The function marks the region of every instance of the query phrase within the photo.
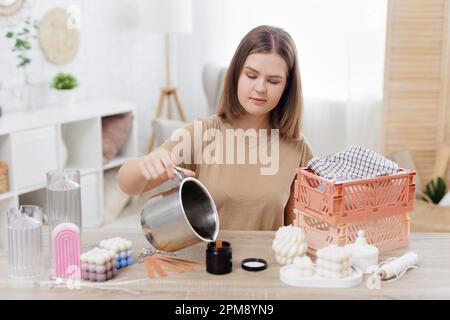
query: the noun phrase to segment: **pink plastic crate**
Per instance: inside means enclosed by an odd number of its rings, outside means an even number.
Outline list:
[[[359,179],[336,183],[315,174],[309,168],[298,168],[295,184],[295,207],[304,212],[319,218],[335,226],[340,223],[353,222],[386,217],[395,213],[412,211],[415,197],[415,185],[413,180],[415,172],[403,169],[397,174],[364,179]]]
[[[305,229],[309,253],[314,254],[317,250],[332,244],[343,246],[354,242],[357,237],[358,230],[364,230],[368,243],[377,246],[380,252],[383,252],[408,246],[409,242],[409,220],[407,212],[394,214],[388,216],[378,217],[372,219],[342,223],[334,226],[317,217],[308,214],[294,209],[295,218],[294,225]]]

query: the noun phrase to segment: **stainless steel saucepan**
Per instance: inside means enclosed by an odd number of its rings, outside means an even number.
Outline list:
[[[144,206],[140,214],[141,224],[145,235],[147,239],[153,247],[159,250],[170,252],[176,251],[187,247],[202,241],[207,242],[215,241],[219,231],[219,219],[217,209],[211,196],[201,182],[194,178],[185,176],[183,172],[178,167],[174,167],[176,177],[180,180],[177,185],[152,197]]]

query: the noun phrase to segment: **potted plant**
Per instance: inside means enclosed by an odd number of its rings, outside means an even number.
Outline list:
[[[438,179],[432,180],[426,185],[426,189],[423,191],[422,195],[422,199],[427,202],[435,204],[439,204],[442,199],[445,196],[446,192],[446,188],[447,186],[445,180],[441,177],[436,178]]]
[[[74,97],[73,93],[74,89],[78,86],[78,82],[74,75],[67,73],[58,73],[53,80],[52,87],[57,90],[59,98],[60,105],[63,107],[71,107],[74,103]]]

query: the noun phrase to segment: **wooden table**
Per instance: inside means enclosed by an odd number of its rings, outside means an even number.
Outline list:
[[[143,279],[142,281],[122,286],[123,287],[140,293],[136,295],[118,291],[109,291],[93,288],[83,288],[71,291],[67,287],[51,288],[44,286],[35,287],[36,281],[21,281],[13,280],[8,277],[8,259],[4,256],[0,256],[0,299],[224,299],[391,299],[450,299],[450,234],[412,233],[410,239],[410,247],[388,253],[391,256],[398,256],[409,250],[415,251],[421,259],[420,268],[408,271],[406,275],[396,282],[383,284],[381,290],[369,290],[366,286],[367,275],[359,286],[348,289],[316,289],[292,287],[279,281],[279,270],[281,266],[277,264],[271,246],[275,232],[222,231],[219,237],[232,243],[233,255],[233,273],[219,276],[208,274],[203,266],[198,271],[179,274],[169,272],[168,276],[164,278],[145,279],[146,273],[143,264],[138,263],[120,270],[115,280],[124,279],[128,280]],[[136,254],[142,248],[148,246],[141,230],[135,229],[108,229],[94,230],[84,229],[83,234],[83,246],[114,236],[124,237],[133,241]],[[241,269],[239,261],[248,257],[257,257],[265,259],[269,265],[266,270],[259,272],[249,272]],[[179,257],[204,262],[206,245],[201,243],[179,252]]]

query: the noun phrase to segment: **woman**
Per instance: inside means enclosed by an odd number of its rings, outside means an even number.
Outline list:
[[[130,160],[121,167],[118,177],[119,184],[124,192],[134,195],[150,190],[165,181],[174,177],[173,166],[175,162],[184,169],[186,175],[195,177],[202,182],[211,194],[218,209],[221,229],[260,230],[277,230],[280,226],[292,223],[294,205],[293,182],[295,178],[295,169],[299,166],[304,166],[312,157],[311,149],[300,131],[302,108],[301,82],[297,54],[294,42],[288,33],[280,28],[269,26],[259,26],[250,31],[241,41],[232,59],[226,75],[217,114],[211,117],[201,120],[201,135],[196,134],[195,123],[185,127],[191,138],[188,152],[179,153],[179,141],[168,140],[156,150],[145,156]],[[219,133],[215,136],[227,137],[230,130],[236,132],[249,131],[258,132],[258,139],[245,139],[246,156],[258,148],[268,147],[261,144],[268,142],[269,148],[277,153],[272,160],[278,161],[269,174],[262,174],[262,170],[267,163],[261,157],[255,162],[251,162],[250,156],[246,157],[246,162],[238,161],[224,163],[219,161],[208,161],[204,158],[205,150],[216,149],[212,154],[215,160],[219,159],[216,153],[225,152],[227,159],[236,160],[237,143],[228,148],[229,138],[225,144],[203,137],[212,130]],[[194,158],[195,161],[178,161]],[[247,140],[257,141],[252,143]]]

